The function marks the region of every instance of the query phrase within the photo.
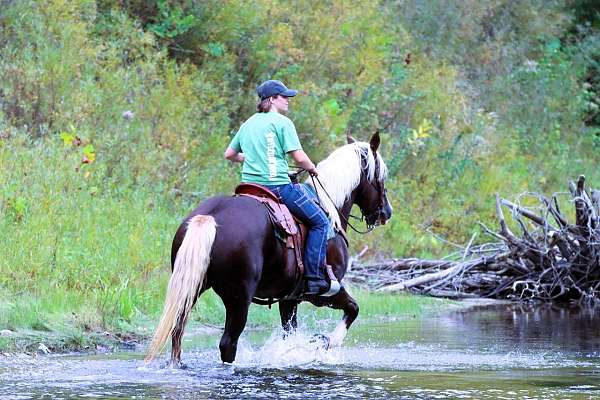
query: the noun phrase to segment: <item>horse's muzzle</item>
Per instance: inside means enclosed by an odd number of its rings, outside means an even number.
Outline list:
[[[391,217],[392,215],[392,208],[388,201],[386,204],[384,208],[380,211],[379,215],[379,219],[378,221],[380,225],[385,225]]]

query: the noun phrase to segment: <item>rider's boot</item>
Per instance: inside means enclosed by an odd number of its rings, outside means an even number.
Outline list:
[[[330,280],[326,280],[324,276],[310,275],[305,275],[305,282],[306,282],[304,294],[309,295],[317,295],[329,297],[338,293],[341,287],[334,274],[333,274],[331,266],[326,265],[326,273]]]
[[[309,295],[320,295],[326,293],[329,289],[330,285],[323,277],[319,276],[309,275],[305,275],[304,280],[305,278],[305,289],[304,294]]]

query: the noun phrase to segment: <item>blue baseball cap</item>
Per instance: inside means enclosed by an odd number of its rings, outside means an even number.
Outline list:
[[[297,95],[297,90],[289,89],[279,80],[267,80],[259,85],[256,90],[259,97],[263,100],[269,97],[280,95],[287,97],[292,97]]]

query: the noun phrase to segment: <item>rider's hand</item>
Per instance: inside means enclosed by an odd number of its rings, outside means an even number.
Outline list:
[[[316,167],[313,166],[312,168],[308,169],[307,170],[307,171],[311,176],[316,177],[318,176],[318,171],[317,173]]]

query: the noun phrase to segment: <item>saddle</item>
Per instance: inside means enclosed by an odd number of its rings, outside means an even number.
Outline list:
[[[280,203],[277,197],[267,188],[258,184],[246,183],[241,183],[235,188],[235,196],[244,196],[253,198],[265,205],[278,237],[285,243],[284,256],[284,268],[289,271],[294,271],[295,285],[294,289],[290,295],[283,297],[286,299],[293,299],[297,300],[303,293],[303,286],[304,267],[302,255],[307,235],[308,230],[307,226],[294,216],[284,204]],[[326,272],[331,282],[331,290],[322,296],[330,296],[336,294],[340,289],[340,285],[336,278],[330,265],[326,265]],[[255,297],[251,300],[257,304],[270,306],[282,299],[263,299]],[[348,245],[348,239],[343,231],[339,231],[346,242]]]
[[[284,251],[284,259],[285,267],[295,271],[295,277],[297,282],[301,282],[304,272],[304,266],[302,256],[304,246],[307,234],[307,227],[300,220],[296,219],[285,205],[279,202],[278,198],[267,188],[257,184],[247,183],[240,183],[235,190],[235,195],[254,198],[266,206],[271,220],[279,234],[278,236],[285,242],[286,251]]]

